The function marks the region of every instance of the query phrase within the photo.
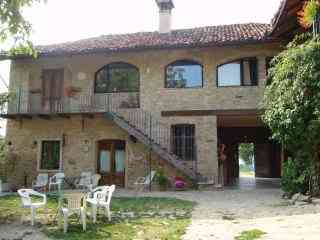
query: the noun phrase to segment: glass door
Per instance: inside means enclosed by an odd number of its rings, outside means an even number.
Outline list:
[[[125,142],[120,140],[103,140],[98,143],[98,167],[97,172],[102,176],[101,181],[101,185],[109,185],[114,184],[123,188],[125,184],[125,162],[126,158],[125,147]]]

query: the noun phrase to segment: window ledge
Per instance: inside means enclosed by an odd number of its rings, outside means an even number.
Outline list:
[[[204,87],[193,87],[179,88],[167,88],[165,87],[162,89],[167,90],[194,90],[207,89]]]
[[[217,86],[215,87],[219,89],[220,88],[257,88],[261,87],[258,85],[246,86],[242,85],[244,86],[233,85],[235,86]]]
[[[38,172],[42,173],[43,172],[44,173],[49,172],[50,173],[54,173],[64,171],[61,169],[53,170],[39,169],[38,168]]]

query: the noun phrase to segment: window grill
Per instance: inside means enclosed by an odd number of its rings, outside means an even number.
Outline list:
[[[195,126],[191,124],[180,124],[178,125],[173,125],[172,128],[172,152],[176,155],[180,157],[182,159],[186,161],[194,161],[196,160],[195,141]]]

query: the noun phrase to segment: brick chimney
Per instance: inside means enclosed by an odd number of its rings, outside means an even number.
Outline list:
[[[168,33],[171,31],[172,15],[171,13],[173,8],[174,8],[173,0],[156,0],[156,2],[159,8],[159,32],[162,33]]]

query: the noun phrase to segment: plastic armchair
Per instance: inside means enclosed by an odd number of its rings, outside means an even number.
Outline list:
[[[91,183],[88,188],[89,188],[89,191],[92,192],[94,188],[95,189],[97,186],[98,188],[99,182],[100,178],[101,180],[101,175],[99,174],[95,174],[93,175],[92,175],[91,179]]]
[[[40,189],[45,190],[48,183],[48,174],[46,173],[42,173],[44,174],[39,174],[37,177],[36,182],[35,180],[32,184],[32,189]]]
[[[90,189],[92,178],[91,180],[92,176],[92,173],[90,172],[82,172],[80,176],[80,178],[77,184],[76,183],[77,188],[84,189]]]
[[[59,205],[59,225],[61,222],[62,215],[63,217],[64,224],[63,229],[64,229],[64,233],[66,233],[68,229],[68,219],[71,215],[76,214],[80,217],[80,223],[82,223],[83,229],[83,231],[86,231],[86,206],[85,195],[80,193],[74,193],[72,194],[66,194],[62,197],[60,198]]]
[[[51,187],[55,186],[59,187],[58,188],[59,193],[61,191],[61,187],[63,183],[65,176],[65,174],[63,173],[58,173],[49,178],[49,191],[50,193]]]
[[[152,182],[156,174],[156,171],[152,170],[146,177],[139,177],[134,184],[136,187],[136,192],[142,191],[149,186]]]
[[[36,215],[36,209],[42,207],[44,207],[45,208],[45,212],[47,215],[47,206],[46,208],[47,201],[46,195],[38,192],[32,189],[20,189],[19,188],[18,193],[21,198],[22,203],[22,207],[26,208],[30,208],[31,212],[31,225],[34,226],[35,219]],[[42,201],[32,201],[32,196],[42,197]]]
[[[115,185],[110,185],[112,186],[104,186],[95,188],[92,193],[88,193],[91,195],[89,196],[88,196],[86,200],[91,206],[91,210],[92,210],[91,214],[94,224],[96,221],[97,214],[99,208],[104,208],[106,217],[107,217],[110,222],[111,220],[111,213],[110,209],[111,201],[112,196],[115,190]]]

